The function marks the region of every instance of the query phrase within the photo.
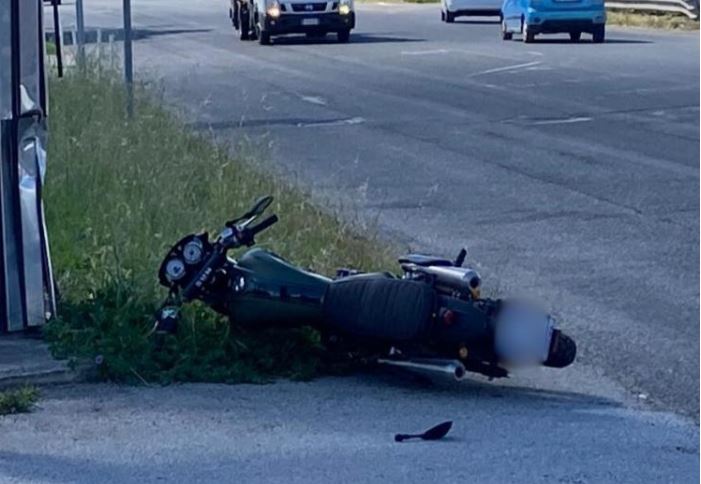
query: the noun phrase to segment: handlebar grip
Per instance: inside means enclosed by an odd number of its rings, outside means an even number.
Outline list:
[[[248,227],[247,230],[250,234],[252,236],[266,229],[277,222],[279,220],[277,215],[271,215],[258,224],[254,226]]]

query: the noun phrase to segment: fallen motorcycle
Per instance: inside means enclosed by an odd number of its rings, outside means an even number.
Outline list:
[[[272,202],[272,197],[263,197],[242,216],[228,222],[216,239],[210,240],[207,233],[191,234],[181,239],[170,249],[159,269],[159,282],[170,290],[168,297],[156,316],[156,330],[166,332],[176,331],[180,306],[189,301],[200,300],[239,325],[250,327],[315,327],[330,348],[352,348],[382,364],[408,368],[417,371],[446,374],[460,380],[468,370],[492,377],[505,377],[511,367],[536,364],[558,368],[566,367],[573,362],[576,352],[575,342],[555,326],[553,318],[531,305],[512,301],[481,297],[481,278],[475,270],[463,267],[466,251],[462,250],[455,261],[413,253],[398,259],[404,274],[398,277],[387,273],[363,273],[341,268],[333,279],[298,268],[272,252],[258,248],[248,250],[235,260],[227,256],[230,250],[254,245],[256,235],[277,222],[277,215],[272,215],[255,224]]]

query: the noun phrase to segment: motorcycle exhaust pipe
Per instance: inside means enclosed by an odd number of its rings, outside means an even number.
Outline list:
[[[457,381],[463,380],[466,372],[464,365],[459,360],[441,359],[433,359],[428,358],[424,359],[408,359],[404,360],[392,359],[379,359],[376,361],[380,364],[408,369],[408,370],[433,376],[447,376]]]

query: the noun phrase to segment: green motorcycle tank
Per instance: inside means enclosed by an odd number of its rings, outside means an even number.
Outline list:
[[[236,263],[234,282],[235,288],[229,301],[229,314],[234,324],[264,326],[283,326],[298,327],[302,325],[319,326],[322,322],[322,300],[331,279],[304,270],[291,264],[274,253],[256,247],[242,255]]]

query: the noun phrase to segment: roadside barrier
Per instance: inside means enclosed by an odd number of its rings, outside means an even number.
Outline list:
[[[697,19],[699,16],[699,5],[698,1],[672,0],[614,0],[612,1],[606,1],[606,7],[612,9],[619,9],[634,10],[652,12],[664,12],[681,13],[692,19]]]

